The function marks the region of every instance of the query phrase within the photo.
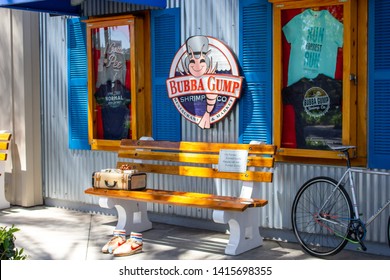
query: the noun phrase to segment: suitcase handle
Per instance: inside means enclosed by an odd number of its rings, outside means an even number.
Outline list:
[[[111,188],[115,188],[116,184],[117,186],[117,181],[114,181],[114,184],[112,185],[109,184],[107,180],[103,181],[105,182],[106,187]]]

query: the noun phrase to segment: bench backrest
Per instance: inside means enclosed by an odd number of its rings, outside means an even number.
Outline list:
[[[118,161],[117,168],[126,167],[142,172],[209,178],[218,178],[247,181],[264,182],[272,182],[273,176],[274,157],[276,149],[275,145],[261,144],[245,144],[223,143],[187,142],[177,142],[144,140],[128,140],[126,139],[121,141],[120,149],[118,153],[119,158],[135,159],[131,162]],[[247,172],[220,172],[218,169],[219,155],[221,150],[248,150]],[[180,164],[172,165],[166,164],[169,162],[175,162]],[[165,161],[165,163],[156,163],[156,161]]]
[[[0,132],[0,161],[6,161],[7,159],[7,151],[9,148],[9,142],[11,138],[11,133],[5,132]]]

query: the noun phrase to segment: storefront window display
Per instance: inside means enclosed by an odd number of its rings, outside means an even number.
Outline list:
[[[130,118],[131,101],[130,88],[130,26],[121,26],[97,28],[92,30],[92,35],[93,47],[92,51],[94,60],[94,69],[96,78],[95,91],[94,97],[97,104],[96,109],[97,113],[96,117],[97,127],[97,138],[101,139],[118,140],[131,137]]]
[[[324,151],[329,150],[328,144],[356,144],[356,132],[353,126],[356,119],[356,86],[350,78],[355,76],[356,72],[355,39],[356,35],[351,18],[353,7],[350,1],[323,1],[319,3],[314,1],[284,1],[275,0],[274,21],[275,36],[274,41],[274,69],[275,125],[276,129],[275,142],[280,148],[280,153],[286,155],[313,157],[319,156],[324,157],[324,153],[314,153],[309,150]]]
[[[284,10],[282,14],[283,48],[283,80],[282,99],[284,115],[282,134],[282,146],[290,148],[311,149],[326,149],[329,142],[342,143],[342,52],[344,36],[343,15],[343,6],[327,6],[325,7]]]
[[[145,100],[151,94],[146,92],[145,83],[149,79],[144,67],[148,62],[149,56],[145,46],[144,37],[145,30],[142,18],[130,15],[129,16],[106,18],[100,18],[87,20],[87,40],[89,72],[88,82],[89,94],[89,137],[92,149],[112,150],[118,147],[121,139],[133,139],[139,135],[148,135],[144,120],[148,104]],[[142,127],[136,124],[143,123]]]

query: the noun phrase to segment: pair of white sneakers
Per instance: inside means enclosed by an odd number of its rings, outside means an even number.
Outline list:
[[[126,240],[126,232],[123,230],[114,230],[113,237],[103,246],[102,251],[104,253],[108,253],[112,254],[117,257],[124,256],[128,256],[142,251],[143,244],[142,233],[131,232],[130,238]]]

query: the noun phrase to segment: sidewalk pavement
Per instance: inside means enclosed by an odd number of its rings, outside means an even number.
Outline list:
[[[13,207],[0,211],[0,227],[14,225],[21,230],[15,234],[17,248],[23,248],[29,260],[108,260],[112,259],[153,260],[306,260],[315,258],[303,252],[297,243],[289,243],[270,240],[265,240],[263,246],[237,256],[229,256],[224,254],[224,249],[229,237],[223,233],[198,229],[181,227],[157,223],[153,223],[153,229],[143,233],[144,244],[142,253],[124,257],[115,257],[109,254],[100,253],[102,246],[110,239],[117,220],[115,216],[87,213],[52,207],[40,206],[31,208]],[[354,251],[345,249],[335,256],[328,258],[332,260],[390,260],[390,256],[376,255],[365,252]]]

